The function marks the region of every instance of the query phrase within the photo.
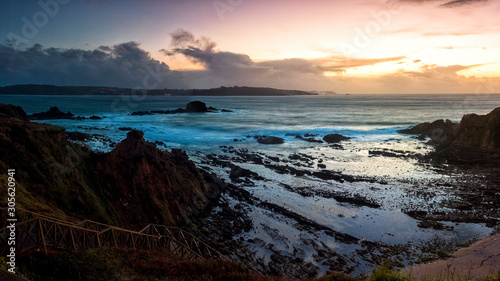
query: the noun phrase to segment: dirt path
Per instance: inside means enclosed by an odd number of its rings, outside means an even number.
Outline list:
[[[412,280],[421,280],[427,277],[432,278],[438,278],[444,280],[479,280],[483,277],[488,276],[499,276],[500,272],[500,234],[496,234],[488,237],[475,243],[469,247],[461,249],[452,255],[452,257],[446,260],[442,260],[406,269]]]

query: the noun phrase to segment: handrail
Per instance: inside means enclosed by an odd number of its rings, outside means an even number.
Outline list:
[[[149,249],[165,249],[182,257],[190,259],[227,258],[194,235],[179,228],[175,227],[153,224],[148,225],[140,231],[135,231],[88,220],[77,222],[71,222],[36,213],[17,207],[16,237],[17,255],[20,257],[28,255],[34,251],[42,251],[47,254],[64,250],[78,251],[84,249],[108,246],[113,247]],[[6,226],[0,229],[0,254],[5,254],[8,250],[7,244],[10,230],[6,225],[6,208],[0,208],[2,223]]]

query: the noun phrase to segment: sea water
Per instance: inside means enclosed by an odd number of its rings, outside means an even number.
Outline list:
[[[420,123],[443,119],[459,122],[462,116],[469,113],[486,114],[500,105],[500,95],[345,95],[266,97],[96,96],[0,96],[0,102],[22,106],[28,114],[46,111],[52,106],[57,106],[62,112],[70,111],[77,116],[89,117],[95,115],[106,118],[98,120],[49,120],[39,121],[64,127],[68,130],[102,135],[108,142],[95,140],[88,143],[95,150],[110,151],[112,142],[117,143],[126,137],[127,132],[118,128],[129,127],[144,131],[145,140],[161,142],[160,149],[183,148],[198,165],[207,166],[229,183],[229,169],[205,163],[208,154],[233,157],[226,147],[270,157],[275,157],[288,161],[293,154],[310,156],[309,166],[300,168],[312,171],[326,170],[374,180],[343,183],[306,176],[301,177],[280,173],[252,163],[237,163],[241,167],[253,171],[264,177],[263,181],[255,180],[252,186],[239,185],[258,199],[271,202],[338,232],[349,234],[359,239],[391,244],[417,244],[438,238],[450,242],[462,242],[488,235],[492,230],[483,224],[467,223],[443,223],[453,227],[453,231],[418,228],[416,220],[405,214],[406,210],[446,211],[446,201],[459,199],[453,189],[453,184],[460,180],[460,175],[444,174],[430,166],[422,165],[414,158],[387,157],[370,155],[370,151],[404,151],[411,154],[424,155],[434,149],[411,136],[399,134],[398,130]],[[322,240],[323,245],[357,261],[354,273],[363,273],[371,268],[353,253],[354,246],[341,243],[324,233],[308,233],[295,227],[292,219],[279,216],[259,207],[247,205],[248,215],[254,222],[253,229],[237,236],[245,241],[255,241],[256,237],[260,243],[246,243],[255,256],[269,263],[271,254],[277,251],[285,255],[295,255],[318,266],[323,273],[329,269],[314,258],[316,249],[304,242],[308,239]],[[218,109],[226,109],[232,112],[143,115],[130,115],[134,111],[171,110],[185,107],[187,102],[198,100]],[[293,190],[285,189],[284,185],[305,189],[316,195],[327,192],[349,196],[360,196],[378,204],[380,208],[352,205],[321,196],[303,196]],[[296,138],[295,135],[313,134],[318,139],[333,132],[352,138],[342,143],[341,149],[324,143],[312,143]],[[257,142],[253,136],[265,135],[283,138],[286,143],[279,145],[264,145]],[[232,198],[225,198],[234,204],[241,203]],[[327,168],[319,168],[320,161]]]

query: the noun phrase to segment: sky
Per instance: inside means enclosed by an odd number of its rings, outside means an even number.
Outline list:
[[[0,86],[19,84],[89,85],[155,89],[172,88],[209,88],[223,86],[255,86],[355,94],[386,93],[500,93],[500,4],[498,0],[308,0],[141,0],[25,0],[1,0],[0,5]]]

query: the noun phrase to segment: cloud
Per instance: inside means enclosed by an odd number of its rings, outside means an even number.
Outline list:
[[[335,54],[331,56],[313,59],[294,58],[262,61],[256,62],[246,54],[217,50],[215,42],[206,37],[197,37],[183,29],[172,33],[172,41],[169,47],[162,50],[165,55],[183,56],[203,66],[202,70],[172,71],[166,64],[152,58],[149,52],[141,48],[140,44],[132,41],[111,46],[101,46],[92,50],[49,48],[36,44],[26,49],[16,49],[10,45],[0,45],[0,85],[25,84],[88,85],[103,86],[159,88],[207,88],[225,86],[253,86],[289,89],[334,91],[341,93],[413,93],[474,92],[481,82],[480,78],[467,77],[457,74],[463,70],[481,65],[460,65],[444,66],[425,64],[418,60],[412,60],[420,68],[415,71],[400,70],[394,73],[364,77],[346,75],[348,69],[385,63],[396,63],[407,62],[407,58],[402,56],[382,58],[350,58]],[[500,89],[500,79],[493,79],[488,88]],[[333,72],[338,75],[325,76],[325,72]]]
[[[470,5],[475,4],[488,2],[490,0],[453,0],[455,1],[450,1],[442,4],[439,6],[443,7],[450,8],[458,7],[466,5]]]
[[[400,74],[412,77],[418,77],[436,80],[443,79],[449,80],[450,79],[454,79],[460,77],[457,72],[468,69],[478,67],[483,65],[481,64],[469,65],[465,66],[461,65],[439,66],[433,64],[431,65],[425,64],[419,67],[421,71],[401,71]]]
[[[473,5],[486,3],[490,1],[491,0],[454,0],[450,1],[436,0],[399,0],[400,3],[412,3],[416,4],[435,3],[440,3],[438,7],[449,8],[453,8],[460,7],[468,5]]]
[[[184,30],[178,30],[172,34],[171,44],[172,48],[168,50],[162,49],[162,53],[169,56],[174,55],[182,55],[194,62],[203,65],[206,71],[198,73],[207,75],[208,80],[221,83],[223,85],[230,83],[238,83],[246,85],[258,85],[269,84],[273,82],[283,81],[283,85],[290,87],[290,81],[301,81],[303,84],[307,78],[317,82],[318,77],[323,77],[324,72],[345,72],[348,68],[372,65],[380,63],[400,60],[406,58],[402,56],[386,58],[367,59],[359,58],[350,58],[338,55],[325,58],[311,59],[294,58],[256,62],[251,59],[248,55],[231,52],[215,50],[216,43],[205,37],[198,39],[192,34]]]
[[[158,87],[184,87],[182,73],[170,70],[167,65],[151,58],[150,54],[141,48],[138,42],[128,42],[110,46],[102,46],[93,50],[50,48],[45,48],[38,43],[24,50],[16,49],[12,46],[0,45],[0,84],[27,84],[25,83],[68,85],[89,85],[102,86],[135,87],[148,86],[153,88]]]

